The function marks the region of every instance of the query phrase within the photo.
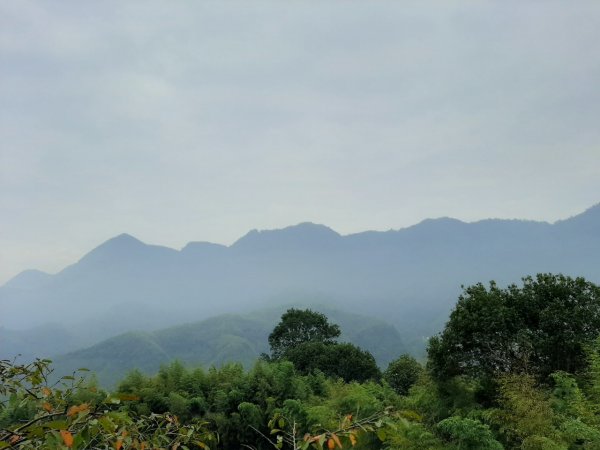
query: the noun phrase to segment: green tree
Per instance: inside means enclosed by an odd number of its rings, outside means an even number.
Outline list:
[[[292,308],[287,310],[282,316],[281,320],[269,336],[268,339],[271,349],[271,358],[278,359],[284,356],[289,350],[294,348],[303,343],[312,342],[333,343],[340,334],[339,326],[335,324],[330,324],[325,315],[308,309],[302,310]]]
[[[381,376],[380,371],[372,354],[350,343],[341,343],[327,344],[320,342],[305,342],[291,349],[286,353],[285,358],[293,363],[295,368],[302,374],[308,374],[317,370],[330,377],[341,378],[347,382],[355,381],[362,382],[369,380],[378,380]]]
[[[383,375],[383,377],[395,391],[401,395],[407,395],[410,388],[414,385],[421,375],[423,371],[422,367],[413,356],[405,354],[395,360],[390,362],[386,370]]]
[[[551,404],[558,420],[560,433],[563,441],[571,448],[600,449],[600,429],[597,416],[593,413],[595,403],[587,398],[579,387],[575,378],[565,372],[557,372],[551,375],[554,385],[551,395]]]
[[[555,426],[558,420],[553,409],[549,393],[536,385],[535,379],[529,375],[512,374],[499,378],[499,409],[492,410],[490,416],[492,422],[496,424],[501,432],[504,441],[509,448],[517,448],[521,447],[535,449],[541,443],[546,443],[547,447],[538,448],[553,448],[557,445],[558,431]]]
[[[291,308],[285,313],[269,337],[272,360],[287,360],[293,363],[295,368],[302,374],[310,374],[317,370],[330,377],[341,378],[348,382],[353,381],[361,382],[372,379],[379,379],[381,375],[380,371],[372,354],[350,343],[338,343],[334,340],[340,335],[340,329],[338,325],[329,323],[328,318],[323,314],[308,309],[300,310]]]
[[[550,374],[560,370],[571,373],[578,373],[586,367],[586,347],[600,335],[600,288],[582,278],[572,278],[562,275],[538,274],[535,279],[528,277],[524,278],[522,287],[512,285],[502,290],[492,281],[488,289],[481,283],[465,288],[443,332],[430,340],[428,351],[430,368],[437,379],[442,380],[458,375],[494,378],[510,373],[532,373],[539,381],[545,381]]]
[[[495,439],[489,427],[476,420],[453,416],[440,422],[437,426],[442,435],[455,444],[458,450],[502,450],[503,446]]]

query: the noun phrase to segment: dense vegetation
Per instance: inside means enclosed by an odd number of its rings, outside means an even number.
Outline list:
[[[341,330],[337,324],[330,324],[326,316],[320,313],[309,310],[300,310],[292,308],[283,315],[280,322],[275,328],[268,338],[271,349],[271,355],[265,358],[274,361],[286,360],[291,362],[297,371],[303,374],[310,374],[318,371],[329,377],[342,379],[347,382],[374,380],[380,378],[380,372],[373,355],[352,344],[346,343],[339,343],[335,340],[340,336]]]
[[[512,449],[541,450],[600,449],[600,289],[585,279],[545,274],[502,289],[492,282],[488,288],[481,284],[466,287],[443,332],[430,341],[428,362],[423,366],[408,355],[400,355],[381,373],[363,349],[336,341],[340,330],[322,314],[308,310],[289,309],[268,339],[272,350],[247,371],[241,364],[226,364],[219,368],[188,368],[178,362],[163,366],[155,376],[147,376],[138,371],[129,372],[112,395],[104,392],[89,382],[65,379],[57,386],[48,386],[45,361],[22,367],[3,360],[1,374],[3,402],[0,417],[0,448],[207,448],[266,448],[447,449]]]
[[[230,314],[218,316],[198,322],[181,325],[152,332],[130,332],[101,342],[96,345],[53,358],[53,366],[58,373],[69,373],[83,366],[94,372],[102,386],[113,387],[131,370],[136,368],[145,373],[156,373],[161,365],[177,359],[186,365],[207,367],[233,361],[242,363],[246,369],[250,368],[261,354],[269,351],[268,336],[286,308],[282,307],[263,308],[251,314],[239,315]],[[329,319],[340,326],[342,333],[339,339],[359,346],[371,352],[379,364],[384,367],[406,349],[397,329],[388,323],[368,316],[318,306],[319,311],[325,313]]]

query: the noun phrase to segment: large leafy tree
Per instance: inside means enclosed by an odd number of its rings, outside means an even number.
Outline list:
[[[531,373],[540,381],[545,381],[550,373],[560,370],[572,373],[579,373],[586,366],[585,347],[600,335],[600,288],[584,279],[552,274],[538,274],[535,278],[525,277],[522,286],[512,285],[502,290],[492,281],[487,289],[482,283],[465,288],[441,335],[431,338],[428,350],[430,367],[439,380],[458,375],[466,375],[491,378],[510,373]]]
[[[350,343],[341,343],[325,344],[321,342],[308,342],[299,345],[286,353],[286,359],[292,362],[297,370],[303,374],[308,374],[317,370],[322,372],[329,377],[340,378],[347,382],[355,381],[362,382],[369,380],[378,380],[382,375],[372,354]]]
[[[411,387],[417,382],[423,371],[422,367],[413,356],[405,354],[395,360],[389,363],[388,368],[384,371],[383,377],[390,385],[397,392],[401,395],[407,395]]]
[[[350,343],[337,343],[336,339],[340,334],[340,329],[338,325],[329,323],[328,318],[323,314],[308,309],[302,310],[292,308],[286,311],[282,316],[281,320],[269,337],[269,343],[271,347],[271,356],[273,360],[284,359],[292,362],[297,370],[304,375],[318,370],[331,377],[341,378],[347,381],[365,381],[371,379],[379,379],[381,375],[380,371],[372,354]]]
[[[327,344],[333,343],[340,334],[340,329],[338,325],[330,323],[325,315],[308,309],[302,310],[291,308],[282,315],[281,320],[269,336],[268,339],[271,349],[271,358],[278,359],[283,357],[287,352],[303,343],[316,342]]]

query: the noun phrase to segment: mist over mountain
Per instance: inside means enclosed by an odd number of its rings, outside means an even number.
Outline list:
[[[82,367],[92,370],[102,385],[108,386],[123,378],[128,371],[136,368],[149,374],[155,373],[161,365],[176,359],[191,366],[219,365],[229,362],[238,362],[249,368],[262,353],[269,353],[268,336],[278,322],[286,307],[271,307],[248,314],[226,314],[195,322],[150,332],[139,331],[122,334],[108,339],[89,347],[53,358],[56,374],[67,374]],[[396,328],[381,320],[315,305],[311,307],[325,313],[332,322],[338,324],[342,330],[341,341],[350,342],[370,351],[382,368],[406,350]]]
[[[48,356],[40,353],[60,353],[90,344],[119,333],[132,330],[148,331],[225,313],[245,313],[270,305],[316,302],[346,311],[378,317],[396,326],[409,348],[422,348],[425,338],[441,328],[463,285],[494,279],[502,284],[519,281],[523,275],[552,272],[585,277],[594,282],[600,281],[600,204],[578,215],[555,223],[491,219],[468,223],[449,218],[428,219],[408,228],[383,232],[370,231],[343,236],[323,225],[304,223],[279,230],[251,231],[230,246],[193,241],[180,250],[146,244],[127,234],[119,235],[95,248],[74,264],[54,275],[33,271],[24,272],[0,287],[2,356],[11,356],[19,352],[29,356]],[[29,338],[23,339],[26,333],[14,330],[30,330]]]

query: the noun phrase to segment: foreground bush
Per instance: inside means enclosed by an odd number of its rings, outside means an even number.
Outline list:
[[[182,425],[176,416],[170,413],[160,414],[138,415],[123,407],[121,403],[133,401],[134,397],[124,395],[110,396],[98,391],[93,385],[86,385],[84,378],[69,376],[62,377],[57,383],[49,384],[48,377],[51,371],[48,360],[37,360],[29,364],[18,364],[5,360],[0,360],[0,396],[2,400],[0,408],[0,448],[25,449],[135,449],[139,450],[165,448],[175,449],[202,448],[206,449],[216,440],[215,435],[207,430],[205,422],[192,422]]]

